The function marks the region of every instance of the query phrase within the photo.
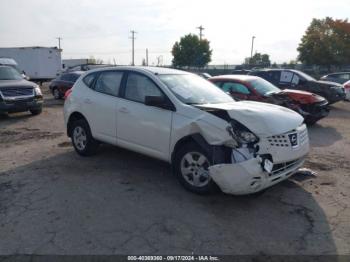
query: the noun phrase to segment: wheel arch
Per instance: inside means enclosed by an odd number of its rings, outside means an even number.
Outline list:
[[[194,143],[201,147],[212,159],[212,163],[218,164],[219,163],[224,163],[228,161],[229,161],[228,156],[228,148],[222,145],[217,146],[215,145],[210,145],[200,133],[195,133],[184,137],[177,141],[172,151],[171,156],[171,163],[174,163],[174,161],[177,151],[185,144],[193,142]]]
[[[86,118],[82,113],[76,111],[72,113],[69,117],[67,123],[67,133],[68,137],[71,137],[72,128],[72,124],[74,121],[81,120],[85,120],[88,124],[90,127],[89,123]]]

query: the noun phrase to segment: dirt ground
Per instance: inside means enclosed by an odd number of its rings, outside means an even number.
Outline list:
[[[315,171],[316,175],[295,175],[290,179],[271,188],[262,195],[238,197],[221,194],[201,196],[187,192],[178,183],[167,164],[129,151],[105,145],[100,148],[98,155],[88,158],[82,158],[75,153],[65,133],[62,109],[63,102],[54,100],[47,94],[44,112],[38,116],[22,113],[0,118],[0,254],[192,254],[280,254],[350,254],[350,146],[350,102],[340,102],[333,106],[330,116],[308,130],[312,147],[305,166]]]

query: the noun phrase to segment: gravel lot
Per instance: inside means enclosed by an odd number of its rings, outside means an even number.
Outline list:
[[[254,254],[350,254],[350,178],[350,103],[340,102],[333,106],[330,116],[309,129],[312,148],[305,165],[318,173],[314,176],[298,174],[258,196],[236,197],[218,193],[210,196],[199,196],[185,191],[172,174],[168,164],[125,150],[105,145],[100,148],[98,155],[88,158],[79,157],[74,151],[65,133],[62,110],[63,101],[55,101],[48,94],[43,114],[37,116],[23,113],[0,118],[0,254],[192,254]]]

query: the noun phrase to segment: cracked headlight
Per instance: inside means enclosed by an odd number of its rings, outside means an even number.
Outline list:
[[[231,127],[228,127],[227,129],[231,136],[238,142],[242,144],[248,144],[255,143],[259,141],[259,138],[245,126],[236,121],[231,121]]]

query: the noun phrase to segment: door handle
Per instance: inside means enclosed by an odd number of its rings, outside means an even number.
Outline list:
[[[87,98],[87,99],[84,100],[84,103],[88,104],[92,104],[92,101],[91,100]]]
[[[119,112],[124,113],[129,113],[129,110],[127,108],[123,107],[119,109]]]

